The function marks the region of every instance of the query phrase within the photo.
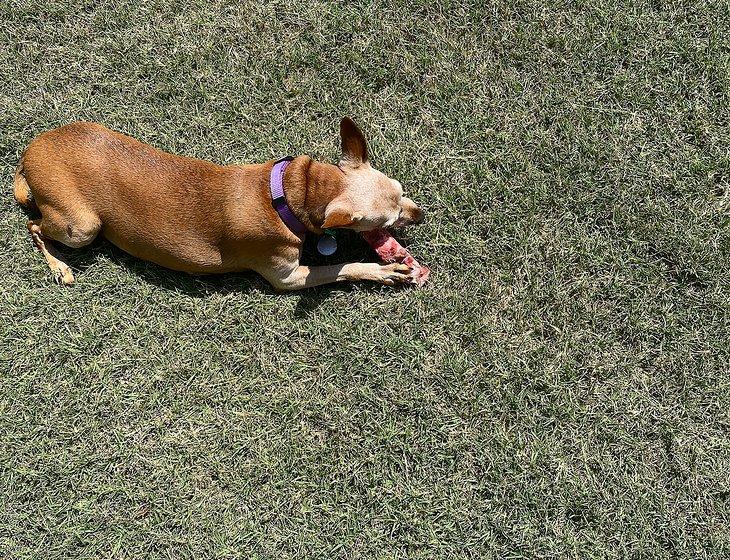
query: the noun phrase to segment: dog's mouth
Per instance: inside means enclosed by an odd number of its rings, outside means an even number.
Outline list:
[[[402,228],[414,225],[420,224],[422,221],[422,219],[417,221],[407,217],[400,217],[389,227],[398,228]]]

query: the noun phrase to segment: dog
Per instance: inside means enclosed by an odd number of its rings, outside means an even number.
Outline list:
[[[340,121],[342,157],[338,165],[314,161],[306,154],[286,161],[223,166],[210,162],[168,153],[92,122],[76,122],[40,134],[26,147],[15,174],[14,195],[19,204],[42,217],[27,221],[30,235],[60,283],[73,284],[74,275],[53,244],[57,241],[73,249],[90,244],[100,233],[119,248],[136,257],[194,275],[254,270],[279,291],[295,290],[341,281],[369,280],[388,285],[410,282],[410,268],[404,264],[352,263],[327,266],[304,266],[300,264],[305,233],[322,234],[324,229],[345,228],[360,231],[421,223],[425,213],[410,199],[403,195],[402,185],[369,165],[367,143],[359,127],[347,116]],[[280,181],[280,196],[276,197],[272,184]]]

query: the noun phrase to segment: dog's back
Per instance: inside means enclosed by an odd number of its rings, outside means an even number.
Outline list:
[[[216,246],[220,238],[225,206],[220,198],[228,194],[235,170],[201,160],[170,154],[94,123],[78,122],[43,133],[33,140],[23,155],[21,180],[15,183],[20,204],[32,199],[43,216],[43,228],[65,245],[77,247],[90,243],[100,231],[113,243],[133,255],[174,269],[201,272],[218,271],[223,261]]]

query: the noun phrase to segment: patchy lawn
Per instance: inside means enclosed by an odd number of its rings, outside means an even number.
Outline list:
[[[572,2],[334,2],[5,0],[0,6],[0,170],[0,257],[5,266],[0,283],[0,555],[4,558],[450,558],[727,558],[730,554],[730,14],[727,3]],[[333,161],[338,155],[337,124],[342,114],[354,117],[369,139],[375,166],[399,180],[428,213],[427,223],[406,233],[405,242],[434,273],[425,288],[401,290],[362,284],[278,296],[254,273],[194,278],[138,261],[100,240],[91,249],[65,250],[79,282],[69,289],[58,286],[24,230],[26,217],[11,198],[12,175],[22,149],[37,133],[78,119],[95,120],[170,151],[232,164],[302,153]],[[362,247],[352,246],[350,257],[367,258]]]

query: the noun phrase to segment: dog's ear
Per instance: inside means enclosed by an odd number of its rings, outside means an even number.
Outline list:
[[[363,218],[361,215],[354,212],[350,206],[340,200],[329,204],[325,212],[325,219],[322,225],[322,229],[341,228],[345,228],[351,226]]]
[[[341,165],[348,165],[356,167],[368,161],[367,144],[365,139],[362,133],[355,123],[348,117],[343,117],[340,123],[340,130],[342,150],[342,158]]]

